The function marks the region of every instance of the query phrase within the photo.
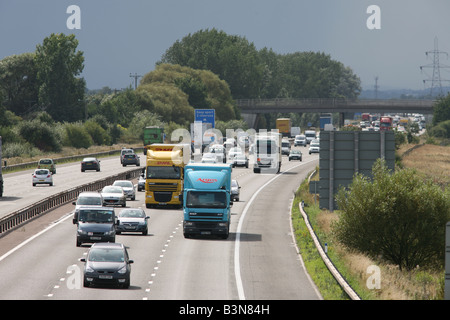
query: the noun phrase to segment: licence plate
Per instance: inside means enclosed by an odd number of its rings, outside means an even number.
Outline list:
[[[101,240],[101,237],[90,237],[91,240]]]
[[[128,230],[133,230],[137,228],[135,227],[129,226],[125,228]]]
[[[114,277],[111,275],[99,275],[99,278],[102,279],[111,279]]]
[[[211,233],[211,231],[203,231],[202,230],[201,235],[210,235]]]

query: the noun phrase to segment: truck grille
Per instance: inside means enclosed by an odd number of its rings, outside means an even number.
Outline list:
[[[205,218],[222,220],[223,214],[224,213],[218,212],[190,212],[189,215],[191,219],[203,219]]]
[[[153,192],[158,191],[168,191],[173,192],[177,190],[178,183],[148,183],[148,190]]]
[[[171,201],[172,197],[172,192],[154,192],[154,197],[155,201],[160,202],[167,202]]]

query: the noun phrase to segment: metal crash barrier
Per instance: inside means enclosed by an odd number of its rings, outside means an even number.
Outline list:
[[[100,191],[104,186],[111,185],[116,180],[129,180],[138,177],[142,171],[142,168],[138,168],[121,173],[115,175],[70,189],[48,197],[34,204],[18,210],[0,219],[0,237],[4,235],[5,233],[14,229],[29,221],[38,217],[50,210],[67,203],[75,200],[81,192],[90,191]]]

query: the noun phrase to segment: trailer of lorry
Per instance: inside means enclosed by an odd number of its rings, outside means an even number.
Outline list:
[[[319,120],[320,129],[323,130],[325,129],[325,125],[330,124],[332,124],[332,114],[330,113],[325,113],[320,115],[320,122]]]
[[[230,164],[220,164],[190,163],[184,169],[185,182],[184,184],[183,207],[183,233],[186,238],[197,235],[216,235],[225,239],[228,238],[230,225],[232,200],[231,199],[231,174],[232,170]]]
[[[301,128],[299,127],[291,127],[291,133],[290,131],[291,138],[296,138],[294,137],[301,134]]]
[[[254,173],[259,173],[262,171],[265,173],[279,173],[281,168],[282,152],[281,148],[282,142],[282,136],[280,133],[269,131],[271,132],[255,133],[255,147],[254,154],[253,169]]]
[[[145,203],[147,208],[158,205],[175,205],[181,207],[182,203],[183,188],[184,182],[184,167],[189,163],[191,156],[191,149],[189,144],[153,144],[147,147],[147,153],[145,175]]]
[[[146,147],[152,144],[155,144],[160,143],[160,144],[164,143],[164,129],[163,127],[153,126],[148,126],[144,128],[143,140],[144,150],[144,155],[146,152]]]
[[[276,120],[276,128],[280,134],[284,137],[290,137],[291,132],[291,119],[289,118],[279,118],[277,119]]]

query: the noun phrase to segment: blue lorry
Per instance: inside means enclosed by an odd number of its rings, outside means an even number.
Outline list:
[[[183,226],[183,231],[185,238],[197,235],[216,235],[226,239],[228,238],[230,226],[232,199],[231,201],[231,175],[232,169],[230,164],[191,163],[185,166],[184,180],[183,205],[183,213],[184,217]]]

